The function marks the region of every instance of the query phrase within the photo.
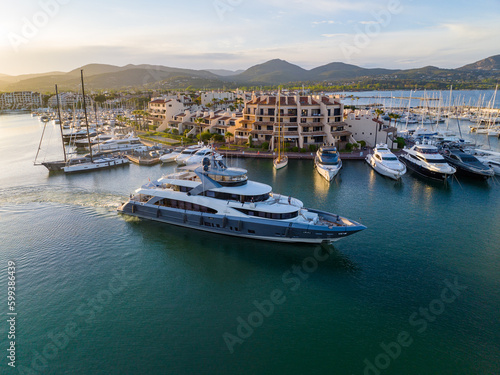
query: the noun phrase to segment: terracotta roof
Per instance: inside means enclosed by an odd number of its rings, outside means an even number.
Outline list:
[[[160,103],[164,104],[165,102],[165,100],[163,99],[157,99],[150,102],[151,103],[160,104]]]

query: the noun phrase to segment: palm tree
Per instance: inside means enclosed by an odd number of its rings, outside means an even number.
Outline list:
[[[380,130],[379,119],[380,115],[384,113],[385,112],[381,109],[376,109],[375,112],[377,114],[376,121],[376,125],[375,142],[375,147],[377,144],[377,139],[378,131]]]
[[[401,117],[399,114],[394,113],[390,113],[389,116],[390,120],[389,121],[389,127],[391,123],[391,121],[393,118],[396,124],[397,120]],[[387,132],[386,142],[387,144],[387,140],[388,134]]]
[[[229,142],[230,138],[234,136],[233,135],[232,133],[227,131],[226,133],[225,131],[224,137],[226,138],[226,142]]]
[[[238,109],[240,109],[240,105],[242,105],[244,101],[243,98],[239,97],[235,99],[234,102],[236,105]]]
[[[197,118],[196,118],[194,122],[199,126],[200,141],[201,141],[202,125],[205,121],[203,117],[199,117]]]

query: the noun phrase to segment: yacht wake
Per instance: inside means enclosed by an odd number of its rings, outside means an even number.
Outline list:
[[[52,203],[54,204],[103,208],[113,212],[118,207],[120,203],[126,200],[126,197],[108,192],[94,191],[89,191],[81,188],[77,188],[59,185],[37,185],[29,186],[24,185],[0,189],[0,207],[8,205],[28,205],[31,203]]]

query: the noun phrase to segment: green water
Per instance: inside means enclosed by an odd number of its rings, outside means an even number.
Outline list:
[[[0,312],[4,317],[0,330],[3,355],[0,365],[3,373],[68,374],[469,374],[500,374],[500,264],[500,187],[497,180],[481,183],[463,179],[444,185],[405,175],[401,184],[381,177],[362,162],[345,161],[340,178],[330,185],[312,169],[312,161],[291,161],[286,169],[274,172],[271,160],[235,159],[228,163],[249,169],[249,178],[272,185],[275,192],[294,195],[308,206],[328,210],[359,221],[369,228],[327,247],[289,245],[230,238],[117,215],[115,209],[138,185],[173,170],[173,166],[138,167],[134,166],[82,175],[49,174],[45,168],[32,165],[43,125],[28,116],[1,116],[0,121],[0,241]],[[16,368],[8,367],[7,261],[16,263]],[[57,154],[57,144],[53,142],[50,153]]]

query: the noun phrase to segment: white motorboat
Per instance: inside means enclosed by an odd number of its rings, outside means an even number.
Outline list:
[[[323,177],[328,181],[331,181],[339,172],[342,166],[342,162],[338,151],[336,147],[332,146],[321,146],[317,151],[315,156],[314,163],[315,167],[319,174]]]
[[[165,155],[160,156],[160,161],[163,163],[167,163],[174,162],[176,157],[184,150],[184,147],[177,147],[169,153],[163,154]]]
[[[222,160],[223,156],[217,152],[211,147],[203,147],[203,148],[195,152],[195,154],[188,158],[183,161],[183,164],[187,165],[201,163],[205,157],[207,157],[211,159],[212,157],[216,159],[217,160]]]
[[[434,179],[441,180],[445,180],[456,172],[455,168],[449,165],[442,155],[438,152],[438,148],[434,146],[425,144],[417,144],[409,149],[403,149],[404,154],[400,156],[400,160],[410,169],[419,174]]]
[[[365,159],[368,164],[377,172],[382,175],[390,178],[396,180],[400,179],[407,171],[405,164],[399,161],[397,157],[390,151],[386,144],[378,144],[373,150],[373,154],[368,154]]]
[[[106,141],[97,144],[92,146],[92,152],[115,151],[140,151],[138,152],[148,151],[148,147],[144,145],[139,138],[132,133],[130,133],[124,137],[114,137]]]
[[[194,155],[197,151],[201,150],[204,147],[203,142],[200,142],[196,145],[190,146],[181,151],[181,153],[175,158],[175,162],[179,165],[183,165],[185,164],[185,160],[189,158]]]

